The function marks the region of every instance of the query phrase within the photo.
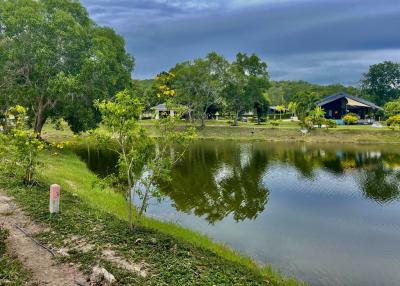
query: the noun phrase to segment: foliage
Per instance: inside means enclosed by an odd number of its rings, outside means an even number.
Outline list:
[[[262,96],[255,100],[254,104],[254,108],[257,116],[257,124],[259,124],[261,123],[261,119],[264,115],[268,114],[269,109],[270,105],[270,100],[267,93],[264,93],[263,96]]]
[[[296,102],[296,113],[300,120],[304,120],[308,113],[315,108],[317,103],[321,98],[321,97],[318,93],[314,92],[307,92],[301,91],[293,96],[293,101]]]
[[[283,105],[279,105],[277,106],[276,107],[276,111],[279,112],[280,118],[281,120],[282,116],[282,113],[286,111],[286,107]]]
[[[317,125],[320,129],[325,122],[325,111],[319,106],[317,106],[310,112],[308,117],[306,119],[307,125],[313,124],[312,125],[312,126]]]
[[[94,98],[110,98],[118,90],[130,85],[131,81],[130,76],[133,66],[133,60],[125,51],[123,39],[111,29],[96,26],[90,19],[87,12],[79,2],[66,0],[51,1],[19,0],[21,1],[2,0],[0,14],[0,53],[3,57],[0,61],[0,81],[5,80],[7,88],[2,90],[7,102],[0,103],[7,107],[17,103],[26,106],[32,106],[28,113],[35,132],[40,134],[44,124],[49,117],[64,118],[70,125],[73,131],[78,132],[94,126],[99,118],[94,109],[92,103]],[[0,86],[5,85],[0,82]]]
[[[129,219],[130,227],[133,228],[132,208],[133,190],[135,183],[139,178],[139,174],[143,168],[142,163],[145,158],[148,158],[147,147],[150,143],[144,135],[144,130],[137,124],[142,110],[142,106],[137,98],[135,98],[126,90],[116,94],[114,101],[98,100],[94,103],[98,108],[102,116],[102,122],[105,132],[98,130],[95,134],[97,138],[109,148],[116,152],[119,157],[118,165],[120,178],[127,183],[127,198],[129,209]],[[112,143],[114,141],[116,142],[116,146]]]
[[[177,65],[171,70],[176,76],[173,84],[177,92],[177,100],[193,111],[195,116],[201,119],[201,126],[204,127],[208,112],[211,106],[215,104],[222,104],[221,94],[224,87],[224,80],[229,64],[223,57],[215,53],[209,53],[204,59],[200,58],[195,60],[192,62],[184,62]]]
[[[172,82],[176,76],[172,73],[168,72],[163,72],[158,75],[157,76],[155,80],[158,91],[157,92],[157,97],[159,98],[164,97],[168,98],[169,97],[174,97],[175,95],[175,90],[172,89]]]
[[[176,121],[180,118],[179,109],[175,117],[169,116],[158,121],[157,126],[159,133],[159,137],[155,139],[147,135],[143,128],[138,125],[138,121],[143,107],[139,100],[126,90],[117,94],[114,101],[96,101],[96,105],[102,115],[102,125],[105,129],[105,132],[97,131],[96,135],[101,141],[105,142],[108,147],[113,149],[119,156],[118,167],[120,177],[127,183],[127,198],[129,209],[129,218],[130,228],[133,229],[139,225],[140,219],[147,207],[148,202],[151,197],[161,198],[161,194],[155,183],[158,181],[165,181],[169,180],[169,173],[173,165],[178,161],[185,151],[185,147],[182,151],[173,152],[172,148],[177,144],[184,145],[194,136],[194,129],[190,129],[183,131],[176,131]],[[160,97],[165,96],[169,97],[174,95],[164,82],[160,89]],[[136,212],[136,219],[134,223],[132,213],[133,209],[132,203],[136,200],[136,194],[140,202],[137,207]],[[112,141],[116,141],[117,145],[113,147]]]
[[[26,121],[27,115],[27,111],[24,107],[17,105],[17,106],[9,108],[6,114],[6,124],[5,129],[9,136],[10,142],[14,148],[14,152],[12,161],[17,168],[13,170],[17,171],[21,170],[23,181],[25,184],[31,186],[35,181],[35,177],[39,163],[37,158],[39,152],[45,148],[44,144],[38,137],[36,133],[28,129]]]
[[[386,123],[390,128],[395,129],[400,129],[400,114],[399,114],[391,116],[387,119]]]
[[[370,66],[369,70],[364,76],[362,82],[362,86],[363,92],[379,105],[383,105],[387,102],[392,100],[399,99],[400,95],[400,63],[397,63],[389,61],[388,61]]]
[[[272,127],[278,127],[282,122],[282,120],[270,120],[269,123],[270,123]]]
[[[322,98],[326,96],[340,92],[344,92],[355,95],[359,95],[360,92],[357,88],[349,86],[344,86],[340,84],[324,85],[313,84],[305,81],[271,81],[271,86],[268,91],[271,101],[271,105],[279,105],[283,104],[288,106],[290,102],[299,102],[299,95],[302,96],[308,94],[314,93],[317,97]]]
[[[288,109],[291,113],[293,118],[294,117],[296,116],[296,112],[298,104],[296,102],[291,101],[291,103],[290,101],[288,105]]]
[[[348,113],[342,117],[342,120],[346,123],[344,124],[351,125],[356,124],[358,122],[359,118],[357,114],[352,113]]]
[[[325,124],[327,128],[336,128],[337,126],[337,124],[335,120],[331,119],[325,119],[324,121],[324,125]]]
[[[223,93],[227,107],[227,110],[235,114],[234,125],[237,126],[240,113],[251,109],[256,101],[263,97],[270,84],[267,69],[267,64],[254,54],[250,56],[240,53],[236,55],[236,60],[229,67],[225,81],[225,87]]]
[[[155,85],[155,80],[153,79],[149,79],[145,80],[132,80],[132,90],[134,94],[134,96],[140,99],[143,105],[144,112],[145,111],[149,111],[151,107],[161,103],[161,99],[156,96],[158,85],[159,84]]]
[[[391,101],[386,103],[384,107],[385,114],[388,116],[393,116],[399,114],[400,114],[400,99],[396,99],[398,100]]]

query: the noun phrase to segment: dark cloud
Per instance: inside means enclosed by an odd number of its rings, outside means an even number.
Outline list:
[[[273,79],[299,79],[322,83],[333,83],[356,84],[369,65],[385,60],[400,61],[400,1],[394,0],[235,0],[206,1],[180,0],[83,0],[91,15],[99,24],[111,26],[125,37],[128,51],[135,56],[137,65],[134,75],[137,78],[148,78],[175,65],[177,62],[203,56],[211,51],[217,51],[232,60],[238,51],[251,53],[255,52],[268,62]]]

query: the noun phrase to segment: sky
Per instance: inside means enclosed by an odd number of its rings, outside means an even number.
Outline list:
[[[369,66],[387,60],[400,62],[400,0],[207,0],[81,0],[92,18],[100,25],[110,26],[125,38],[127,51],[135,57],[136,65],[133,75],[135,79],[153,78],[157,73],[172,68],[176,63],[206,56],[209,52],[214,51],[233,61],[237,52],[254,53],[267,62],[271,80],[302,80],[322,84],[341,83],[347,85],[357,85]]]

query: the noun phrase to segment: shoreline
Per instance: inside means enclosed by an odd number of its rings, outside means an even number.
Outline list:
[[[306,135],[301,135],[300,128],[289,128],[285,127],[279,128],[264,127],[264,126],[259,127],[237,126],[239,127],[225,126],[207,126],[204,128],[197,128],[198,134],[198,139],[203,140],[259,141],[274,142],[293,142],[316,143],[341,143],[364,144],[400,144],[400,132],[392,130],[386,128],[382,129],[375,129],[369,126],[359,126],[362,128],[352,128],[352,126],[347,126],[329,129],[313,129]],[[143,125],[153,136],[157,136],[157,132],[153,125]],[[186,127],[181,125],[180,128]]]
[[[157,241],[164,237],[168,240],[176,240],[175,244],[179,247],[189,247],[193,252],[202,254],[195,255],[190,258],[191,264],[204,263],[204,257],[214,262],[207,267],[208,271],[213,269],[212,265],[216,264],[220,270],[213,270],[216,279],[222,278],[227,279],[233,283],[239,279],[237,271],[246,271],[240,274],[245,277],[247,282],[242,285],[261,285],[260,281],[268,281],[273,285],[304,285],[292,278],[284,278],[280,272],[273,269],[269,265],[261,266],[251,258],[242,254],[227,246],[212,240],[204,235],[174,223],[160,221],[146,216],[141,223],[143,227],[141,233],[150,231]],[[79,215],[86,215],[85,212],[98,212],[115,218],[112,218],[127,227],[127,214],[126,203],[122,195],[101,186],[101,182],[76,155],[69,151],[63,151],[56,155],[50,152],[41,155],[41,161],[46,166],[40,177],[40,182],[46,185],[56,182],[62,185],[64,196],[68,200],[73,199],[74,203],[68,207],[77,211]],[[38,216],[39,222],[48,223],[45,213],[48,208],[47,194],[40,188],[35,188],[31,190],[37,198],[35,203],[28,193],[19,186],[15,188],[3,186],[3,190],[15,197],[18,203],[29,210],[28,214],[33,217]],[[52,241],[49,237],[58,241],[64,236],[57,233],[52,235],[46,234],[43,239]],[[169,251],[163,249],[165,258],[170,263],[175,263]],[[127,234],[125,229],[120,229],[122,239],[128,239],[132,234]],[[75,235],[70,229],[78,227],[70,222],[67,235]],[[66,204],[64,201],[61,215],[71,211],[65,209]],[[237,273],[230,277],[222,271]],[[74,263],[86,263],[77,257]],[[51,223],[52,227],[58,228],[58,224]],[[38,205],[42,213],[36,213]],[[191,279],[189,274],[185,279]],[[79,205],[83,207],[76,210]],[[89,236],[94,234],[84,234]],[[150,254],[146,251],[146,256]],[[70,219],[66,216],[65,220]]]
[[[242,125],[235,127],[227,125],[209,125],[203,128],[195,126],[198,132],[197,140],[216,140],[239,141],[292,142],[317,143],[340,143],[363,144],[400,144],[400,131],[391,130],[386,127],[379,129],[373,128],[370,126],[338,126],[337,128],[325,129],[313,129],[306,136],[301,136],[299,125],[291,122],[286,125],[277,127],[272,127],[264,125]],[[85,134],[76,136],[69,130],[68,126],[64,126],[64,131],[55,130],[52,126],[46,126],[42,134],[43,138],[48,141],[53,142],[81,140],[85,138]],[[152,136],[157,137],[157,131],[153,123],[140,123]],[[193,125],[180,124],[177,128],[185,128]]]

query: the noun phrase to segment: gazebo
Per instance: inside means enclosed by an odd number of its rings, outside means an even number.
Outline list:
[[[151,108],[155,113],[154,119],[159,120],[160,118],[160,113],[163,114],[169,114],[170,116],[174,116],[175,112],[175,110],[173,109],[169,109],[166,105],[165,103],[161,104],[160,104]]]

